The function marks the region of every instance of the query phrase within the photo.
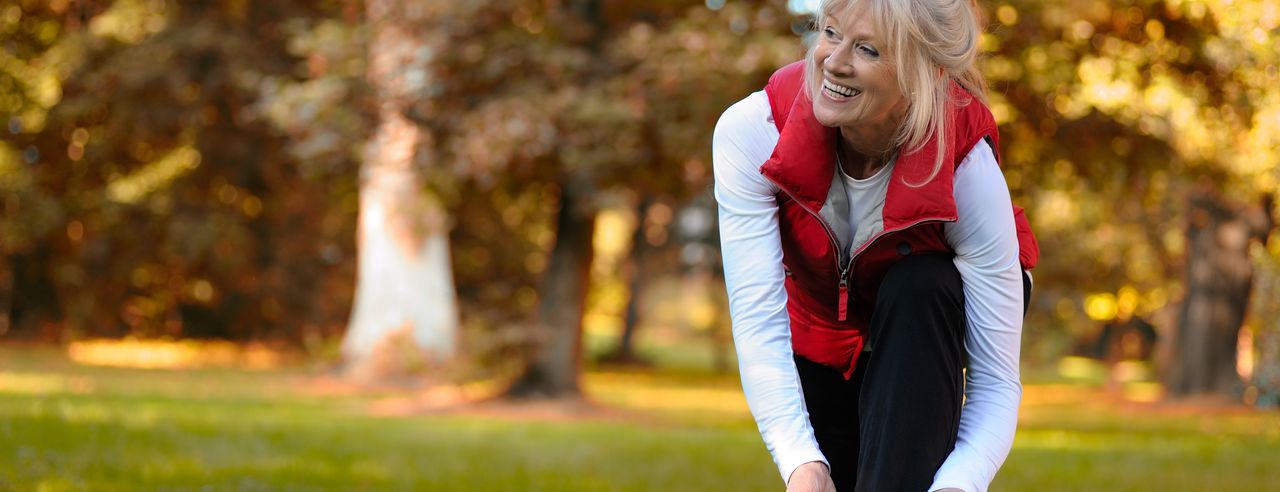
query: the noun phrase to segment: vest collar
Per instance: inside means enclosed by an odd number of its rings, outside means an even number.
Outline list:
[[[796,94],[772,155],[761,167],[761,172],[795,200],[822,218],[842,246],[849,246],[851,233],[846,220],[849,204],[835,165],[835,154],[838,132],[819,123],[813,115],[812,101],[801,88]],[[936,155],[936,136],[914,152],[899,151],[889,182],[883,212],[883,226],[885,230],[893,230],[929,220],[955,220],[957,215],[953,195],[953,182],[956,159],[948,155],[935,178],[921,186],[908,185],[921,183],[932,172]],[[955,130],[955,108],[948,108],[951,133]],[[959,151],[956,145],[948,145],[951,154]]]

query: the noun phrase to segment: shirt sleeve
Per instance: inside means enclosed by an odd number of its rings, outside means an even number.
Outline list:
[[[718,121],[713,138],[714,191],[718,207],[721,247],[733,335],[745,397],[764,441],[785,482],[801,464],[816,461],[827,463],[819,448],[810,424],[792,351],[776,199],[777,188],[760,173],[759,168],[769,158],[778,139],[778,132],[772,121],[767,96],[764,92],[756,92],[727,109]]]
[[[1014,438],[1022,389],[1019,377],[1019,359],[1023,313],[1023,289],[1016,231],[1008,189],[990,146],[982,140],[972,149],[955,173],[955,192],[958,220],[946,227],[946,237],[957,254],[954,261],[962,278],[967,326],[964,344],[970,358],[966,373],[965,402],[961,411],[957,444],[935,475],[930,491],[951,487],[973,492],[985,492],[1009,453]]]

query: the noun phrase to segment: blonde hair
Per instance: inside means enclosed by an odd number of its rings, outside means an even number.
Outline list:
[[[986,83],[977,67],[978,45],[982,32],[973,0],[821,0],[816,24],[821,28],[827,16],[834,16],[836,12],[861,8],[870,18],[895,65],[900,90],[909,100],[908,112],[893,138],[894,148],[905,148],[907,153],[919,151],[933,135],[938,135],[935,167],[924,181],[912,186],[920,186],[934,179],[943,165],[946,148],[946,107],[949,102],[961,106],[970,101],[950,101],[950,81],[955,81],[975,98],[985,103]],[[808,49],[805,74],[809,97],[817,98],[821,89],[822,69],[815,56],[818,40]]]

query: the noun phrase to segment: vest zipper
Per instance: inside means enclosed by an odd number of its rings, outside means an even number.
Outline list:
[[[837,253],[835,261],[840,277],[838,287],[839,297],[837,307],[837,321],[846,321],[848,308],[848,273],[852,263],[852,255],[847,263],[841,261],[844,250],[830,226],[819,214],[810,208],[785,186],[762,173],[764,177],[776,185],[804,210],[809,213],[822,225]]]
[[[848,302],[848,282],[846,272],[842,272],[839,287],[838,320],[843,321],[847,320]]]
[[[889,230],[883,230],[867,240],[858,250],[851,255],[849,262],[851,267],[856,258],[866,251],[871,246],[879,240],[888,235],[906,230],[922,224],[933,222],[956,222],[955,218],[926,218]]]
[[[849,259],[848,265],[842,274],[840,296],[840,320],[844,320],[846,315],[848,298],[847,291],[847,277],[844,276],[852,270],[853,265],[858,257],[864,252],[881,239],[891,234],[903,231],[919,225],[931,222],[955,222],[957,219],[947,218],[929,218],[918,220],[909,224],[890,230],[883,230],[865,242],[856,252],[852,253]]]
[[[887,235],[905,230],[928,222],[955,222],[956,218],[926,218],[889,230],[883,230],[867,240],[857,251],[850,254],[848,261],[842,264],[840,257],[843,250],[829,224],[817,213],[796,197],[789,189],[762,172],[761,174],[768,180],[776,185],[804,210],[812,215],[823,227],[837,252],[836,264],[840,277],[838,287],[837,321],[847,321],[849,299],[848,284],[851,270],[856,259],[872,245]]]

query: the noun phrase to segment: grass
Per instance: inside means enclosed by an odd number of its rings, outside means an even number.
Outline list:
[[[405,391],[351,392],[325,389],[308,370],[295,368],[253,372],[225,369],[149,370],[79,366],[52,350],[0,348],[0,490],[243,490],[754,491],[782,490],[781,483],[750,419],[735,379],[695,372],[590,371],[583,381],[595,401],[609,410],[582,420],[564,412],[480,412],[389,415],[373,410],[413,396]],[[1018,439],[992,490],[1083,491],[1248,491],[1274,489],[1280,478],[1280,414],[1237,410],[1200,411],[1099,398],[1099,391],[1079,385],[1028,385]]]

